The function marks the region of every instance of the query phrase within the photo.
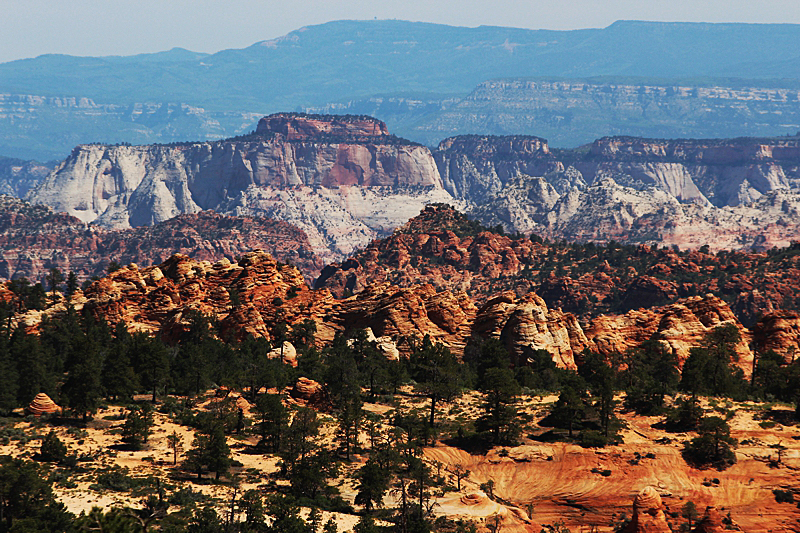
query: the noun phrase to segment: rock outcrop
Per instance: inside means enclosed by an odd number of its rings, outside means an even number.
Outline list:
[[[800,206],[797,176],[800,165],[800,140],[796,138],[703,140],[665,140],[628,137],[605,137],[594,142],[588,152],[563,150],[552,152],[541,138],[518,136],[496,137],[467,135],[444,140],[434,154],[446,188],[456,197],[468,200],[472,214],[489,226],[500,224],[508,231],[534,232],[557,239],[630,242],[698,247],[709,243],[715,250],[754,246],[764,249],[774,245],[785,246],[797,235]]]
[[[473,328],[474,333],[486,337],[498,337],[503,340],[509,352],[518,364],[524,364],[525,353],[529,350],[544,350],[549,352],[558,367],[576,369],[575,355],[593,345],[585,335],[575,316],[558,310],[549,311],[543,299],[532,292],[520,299],[516,299],[513,293],[506,292],[487,301],[478,311]]]
[[[314,254],[307,237],[303,231],[287,223],[258,217],[229,217],[206,211],[191,215],[183,215],[156,225],[123,230],[110,230],[86,225],[74,217],[53,212],[44,206],[34,206],[8,196],[0,196],[0,277],[8,279],[22,277],[43,282],[50,268],[59,268],[65,275],[72,270],[80,281],[104,274],[109,263],[115,261],[123,265],[133,263],[143,266],[157,264],[176,253],[182,253],[199,260],[216,261],[224,257],[232,260],[254,249],[264,249],[280,261],[298,266],[310,282],[315,278],[323,264]]]
[[[722,533],[727,530],[722,521],[722,516],[718,509],[714,506],[708,506],[705,511],[704,515],[700,521],[699,520],[692,530],[692,533]]]
[[[628,137],[602,137],[587,150],[551,150],[544,139],[531,136],[491,136],[469,135],[446,139],[433,154],[425,147],[389,134],[385,124],[370,117],[281,113],[262,118],[254,133],[222,141],[143,146],[80,145],[27,198],[97,225],[118,228],[155,224],[175,216],[210,209],[224,214],[265,216],[291,222],[306,232],[317,256],[335,260],[379,236],[385,236],[429,203],[459,202],[486,225],[559,239],[627,242],[688,247],[732,248],[786,246],[800,232],[800,138],[700,140],[665,140]]]
[[[332,342],[336,333],[368,328],[368,338],[391,360],[409,352],[408,338],[429,336],[434,342],[443,343],[459,357],[472,337],[497,338],[504,343],[516,364],[523,364],[533,350],[545,350],[562,369],[580,366],[579,354],[587,348],[605,355],[626,352],[652,339],[664,344],[683,364],[693,347],[702,346],[716,327],[731,325],[737,329],[742,339],[734,346],[736,363],[748,377],[753,369],[753,346],[781,346],[780,352],[791,358],[797,319],[787,325],[777,320],[763,320],[753,332],[742,325],[722,298],[712,295],[687,297],[666,305],[632,310],[622,314],[602,314],[581,319],[576,315],[547,305],[544,299],[532,291],[519,297],[512,291],[499,292],[479,304],[466,293],[421,284],[403,287],[387,282],[375,282],[351,297],[336,300],[327,288],[310,289],[298,268],[276,261],[266,252],[259,250],[243,254],[236,264],[224,259],[213,263],[177,254],[156,266],[140,268],[133,263],[91,283],[87,289],[74,295],[70,304],[113,325],[122,322],[131,330],[146,331],[170,339],[177,338],[186,330],[196,312],[217,317],[222,334],[240,338],[251,335],[269,338],[276,322],[284,321],[291,326],[311,319],[316,325],[316,341],[322,345]],[[42,311],[31,311],[15,318],[16,323],[34,331],[43,317],[65,312],[64,302]],[[287,342],[283,351],[285,361],[295,365],[295,349]],[[281,357],[280,348],[275,348],[270,357]],[[5,297],[12,300],[16,297],[6,289]]]
[[[701,346],[709,333],[719,326],[732,325],[738,329],[741,338],[734,348],[738,359],[734,362],[747,376],[752,373],[754,355],[750,345],[753,334],[738,321],[728,305],[719,298],[712,295],[702,297],[698,296],[679,300],[673,304],[667,306],[633,310],[623,315],[602,315],[594,318],[585,333],[587,338],[592,340],[594,349],[603,354],[624,353],[648,340],[657,340],[677,356],[680,366],[688,358],[692,347]]]
[[[511,290],[518,299],[532,292],[541,296],[549,308],[579,315],[584,318],[605,314],[619,315],[631,310],[661,306],[697,295],[714,294],[719,305],[727,305],[742,325],[752,329],[762,315],[782,309],[800,311],[800,289],[795,281],[800,274],[800,245],[764,253],[726,252],[714,255],[707,249],[690,251],[644,246],[605,246],[545,243],[539,239],[504,235],[470,220],[448,205],[430,205],[388,238],[376,241],[346,260],[326,266],[315,285],[328,288],[338,297],[362,291],[369,284],[388,282],[402,288],[426,282],[438,290],[465,291],[480,307],[492,296]]]
[[[769,350],[773,350],[778,353],[785,356],[788,362],[794,361],[800,351],[800,314],[796,311],[774,311],[764,315],[754,328],[754,341],[757,349],[762,352]]]
[[[224,141],[142,146],[79,145],[28,198],[97,225],[118,229],[158,223],[179,215],[209,209],[225,214],[266,216],[295,223],[307,233],[316,253],[343,254],[400,225],[427,203],[452,199],[443,187],[432,156],[427,148],[389,135],[384,124],[369,117],[342,117],[278,114],[263,118],[254,133]]]
[[[621,530],[621,533],[671,533],[671,529],[668,524],[664,512],[664,506],[661,497],[653,487],[648,486],[636,495],[633,501],[633,513],[632,518],[628,525]]]
[[[22,197],[47,177],[54,167],[54,163],[41,163],[34,161],[29,161],[4,157],[0,156],[0,194],[10,195],[16,197]],[[2,106],[3,96],[0,94],[0,109]]]
[[[31,402],[25,409],[26,413],[39,417],[44,414],[62,413],[62,408],[53,402],[53,401],[46,393],[38,393]]]

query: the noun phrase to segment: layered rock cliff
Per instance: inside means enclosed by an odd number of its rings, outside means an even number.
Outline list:
[[[54,167],[56,163],[41,163],[34,161],[28,161],[0,156],[0,194],[10,195],[16,197],[22,197],[47,177]]]
[[[539,79],[506,77],[482,82],[466,97],[454,103],[432,102],[423,112],[397,117],[393,128],[414,139],[437,142],[444,137],[466,133],[529,134],[547,137],[555,147],[569,147],[582,145],[604,136],[623,134],[654,138],[708,138],[738,136],[792,135],[796,132],[800,109],[797,87],[743,82],[735,85],[729,80],[717,80],[716,84],[698,84],[689,80],[666,83],[664,79]],[[372,100],[352,101],[349,106],[340,107],[340,112],[361,112],[384,111]]]
[[[226,214],[267,216],[291,222],[306,231],[316,253],[343,254],[396,227],[416,213],[426,203],[451,199],[443,188],[429,149],[389,135],[384,124],[369,117],[331,117],[279,114],[263,118],[254,133],[225,141],[143,146],[80,145],[28,198],[102,227],[123,228],[154,224],[178,215],[210,209]]]
[[[798,190],[800,171],[800,140],[794,138],[703,140],[666,140],[619,137],[600,138],[589,147],[576,150],[550,150],[543,139],[518,136],[496,137],[471,135],[444,140],[434,154],[445,186],[454,196],[470,202],[470,213],[489,226],[500,224],[510,232],[534,232],[554,238],[574,240],[616,241],[698,247],[709,243],[717,249],[728,248],[786,246],[799,231],[800,196]]]
[[[424,205],[435,202],[457,202],[488,226],[501,225],[510,232],[536,233],[558,239],[630,242],[698,247],[708,243],[715,248],[787,246],[800,229],[800,141],[796,138],[709,140],[664,140],[609,136],[579,150],[551,150],[544,139],[530,136],[463,136],[444,140],[433,154],[427,148],[390,135],[384,123],[370,117],[280,113],[262,119],[253,133],[224,141],[144,146],[81,145],[28,196],[31,201],[43,203],[99,226],[120,228],[154,224],[181,214],[210,209],[230,215],[258,215],[288,221],[305,230],[317,255],[334,260],[401,225]]]

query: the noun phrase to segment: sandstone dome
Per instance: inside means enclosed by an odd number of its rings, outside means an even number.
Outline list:
[[[47,394],[39,392],[26,409],[26,412],[35,416],[41,416],[42,414],[61,413],[63,409],[53,402],[53,401]]]

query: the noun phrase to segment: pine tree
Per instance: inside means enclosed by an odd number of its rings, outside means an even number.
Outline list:
[[[356,474],[356,478],[358,481],[355,503],[363,506],[366,512],[370,512],[373,508],[382,506],[384,494],[388,491],[389,487],[390,479],[385,469],[375,460],[370,458],[367,462]]]
[[[151,405],[145,405],[140,408],[136,406],[131,408],[128,412],[122,430],[122,440],[136,451],[142,449],[147,442],[149,438],[153,424],[153,415]]]
[[[28,405],[38,393],[44,392],[54,397],[53,375],[48,373],[45,364],[45,357],[38,337],[25,332],[22,328],[18,328],[11,336],[9,350],[9,360],[16,362],[16,372],[18,377],[17,398],[17,405]]]
[[[72,271],[70,271],[67,278],[66,285],[66,293],[67,297],[71,297],[75,293],[79,287],[79,283],[76,274]]]
[[[483,405],[483,414],[476,420],[476,427],[479,431],[488,432],[491,436],[491,441],[496,444],[503,443],[513,443],[518,432],[515,422],[517,412],[513,405],[517,400],[517,396],[520,392],[520,387],[514,378],[513,373],[509,368],[491,368],[486,370],[484,377],[479,388],[485,393],[485,401]]]
[[[67,377],[62,387],[62,395],[66,397],[68,407],[85,421],[95,413],[100,404],[102,393],[102,387],[100,379],[101,373],[101,364],[99,354],[92,352],[88,352],[83,361],[69,369]]]
[[[573,386],[569,385],[565,385],[562,389],[558,399],[555,404],[551,412],[551,415],[560,427],[566,427],[568,430],[569,437],[573,437],[573,430],[575,425],[582,421],[585,409],[585,405],[583,400]]]
[[[54,297],[57,289],[63,283],[65,279],[62,272],[58,268],[52,267],[54,268],[50,268],[46,278],[52,297]]]
[[[359,395],[354,395],[346,400],[337,413],[338,428],[337,433],[340,443],[340,447],[344,450],[346,458],[349,462],[352,449],[358,448],[358,437],[364,415],[363,407],[363,402]]]
[[[134,368],[142,383],[142,385],[152,392],[152,403],[156,402],[158,389],[165,383],[169,374],[169,355],[166,347],[158,338],[153,338],[142,332],[135,332],[126,341],[130,343],[128,352],[134,356]]]
[[[724,420],[715,416],[703,418],[698,429],[698,437],[693,439],[685,445],[683,452],[684,458],[689,462],[699,465],[711,465],[720,470],[727,468],[736,462],[736,455],[731,448],[738,442],[730,436],[730,427]]]
[[[288,412],[283,404],[279,395],[273,394],[265,394],[258,397],[256,404],[256,408],[259,418],[259,432],[261,439],[258,446],[267,446],[273,453],[277,453],[281,449],[282,439],[288,428]]]
[[[431,400],[429,420],[430,427],[434,427],[435,421],[436,404],[440,401],[449,401],[460,392],[460,383],[459,364],[455,356],[451,354],[448,348],[441,344],[434,344],[427,334],[421,343],[414,347],[410,360],[413,369],[412,375],[417,382],[420,388]]]
[[[183,440],[181,436],[174,431],[167,437],[168,447],[173,451],[173,465],[177,465],[177,460],[178,454],[182,451],[183,447]]]
[[[119,322],[115,330],[115,337],[103,363],[101,379],[105,395],[115,400],[120,399],[129,399],[134,393],[138,386],[138,377],[135,372],[130,354],[131,338],[124,323]]]
[[[226,474],[231,466],[231,454],[222,424],[215,424],[208,437],[207,443],[208,447],[205,455],[206,459],[206,464],[210,470],[215,472],[215,479],[219,479],[221,474]]]
[[[11,357],[9,340],[4,333],[0,333],[0,413],[7,414],[17,407],[18,403],[19,377],[16,366]]]
[[[54,430],[51,430],[43,440],[40,449],[40,456],[43,461],[62,463],[66,460],[68,451],[66,445],[59,439]]]

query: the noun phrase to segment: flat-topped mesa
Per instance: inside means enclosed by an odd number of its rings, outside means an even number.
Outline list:
[[[480,158],[510,157],[514,158],[527,157],[534,155],[546,156],[550,154],[547,140],[539,137],[523,135],[495,136],[489,135],[461,135],[443,140],[438,147],[438,151],[451,151],[466,154],[471,157]]]
[[[700,163],[713,165],[738,164],[751,162],[788,161],[800,162],[800,138],[793,137],[779,138],[694,139],[652,139],[624,136],[598,138],[592,145],[590,153],[592,158],[619,160],[638,160],[684,162]]]
[[[277,133],[281,134],[288,140],[315,140],[322,136],[337,137],[345,139],[354,138],[366,138],[388,136],[389,132],[385,123],[372,117],[352,115],[313,115],[298,113],[277,113],[261,118],[256,129],[257,134]]]

